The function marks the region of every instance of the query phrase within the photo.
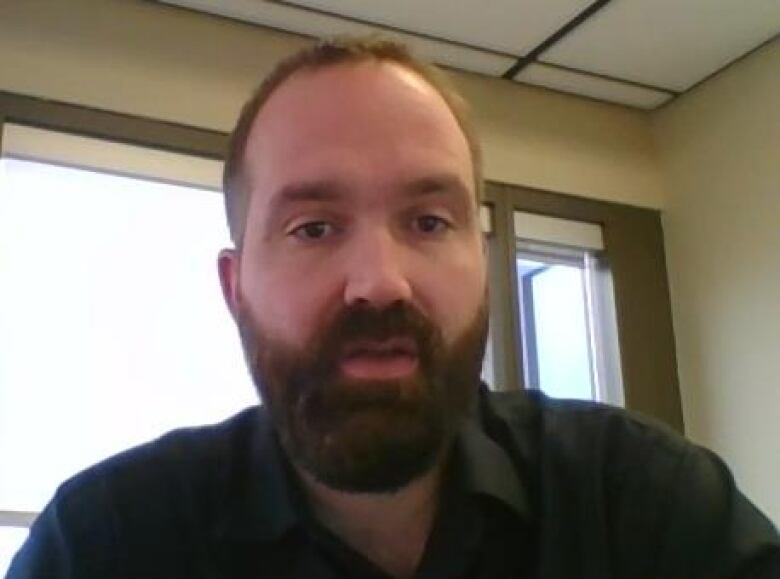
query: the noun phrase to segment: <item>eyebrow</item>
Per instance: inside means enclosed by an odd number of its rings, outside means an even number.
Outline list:
[[[317,180],[296,182],[285,185],[275,193],[269,203],[266,223],[273,223],[283,211],[285,207],[298,203],[315,202],[330,202],[343,200],[347,195],[347,188],[335,180]],[[468,187],[457,175],[449,173],[439,173],[415,179],[403,184],[401,188],[406,196],[412,198],[433,195],[443,195],[461,197],[468,200],[472,194]]]
[[[269,202],[266,224],[273,223],[285,207],[299,203],[325,201],[334,201],[343,198],[345,193],[344,188],[334,181],[328,180],[319,180],[317,181],[306,181],[291,183],[284,186],[273,195]]]
[[[448,173],[441,173],[416,179],[408,183],[404,186],[404,190],[411,196],[420,196],[440,194],[452,194],[461,195],[468,199],[472,194],[469,188],[457,175]]]
[[[281,188],[273,197],[270,204],[272,210],[276,207],[300,201],[326,201],[340,199],[344,194],[344,188],[334,181],[326,180],[319,181],[307,181],[288,184]]]

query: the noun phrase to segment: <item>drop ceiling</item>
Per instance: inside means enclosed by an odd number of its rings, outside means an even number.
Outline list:
[[[654,109],[679,95],[776,36],[780,31],[780,0],[393,0],[159,0],[165,3],[312,37],[379,32],[405,41],[420,55],[444,66],[645,109]]]

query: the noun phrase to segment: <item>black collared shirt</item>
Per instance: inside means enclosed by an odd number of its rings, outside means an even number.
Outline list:
[[[589,403],[554,401],[533,393],[491,394],[482,391],[479,416],[463,428],[454,447],[439,511],[416,577],[431,579],[514,578],[766,578],[780,579],[780,540],[774,526],[739,493],[728,470],[717,457],[662,428],[617,409]],[[270,579],[385,578],[379,569],[316,522],[310,515],[263,409],[251,408],[216,426],[177,431],[99,464],[65,483],[31,528],[31,535],[13,562],[8,578]]]

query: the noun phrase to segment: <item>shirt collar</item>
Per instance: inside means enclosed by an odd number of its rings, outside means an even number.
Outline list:
[[[516,467],[504,449],[486,434],[480,420],[475,417],[466,422],[460,431],[456,444],[455,460],[459,461],[458,471],[462,477],[462,488],[469,494],[485,496],[496,499],[508,507],[521,518],[529,518],[531,514],[528,496]]]
[[[224,497],[224,510],[217,524],[216,533],[221,536],[230,536],[246,539],[273,540],[279,538],[298,524],[299,519],[295,505],[295,482],[288,469],[285,457],[276,437],[266,408],[260,406],[255,409],[252,426],[245,435],[247,440],[236,443],[240,448],[228,466]]]
[[[228,535],[245,539],[273,540],[281,537],[300,523],[301,499],[297,484],[275,434],[266,409],[260,405],[251,417],[253,421],[246,440],[237,444],[240,448],[227,467],[224,498],[224,510],[216,526],[217,535]],[[461,478],[461,487],[469,494],[492,497],[508,507],[521,518],[531,517],[528,496],[516,468],[504,449],[485,433],[479,416],[472,416],[466,422],[456,438],[454,459],[458,462],[456,471]],[[483,384],[480,394],[484,398],[488,397],[487,389]]]

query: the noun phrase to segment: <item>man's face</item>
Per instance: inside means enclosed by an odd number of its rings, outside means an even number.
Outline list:
[[[486,265],[473,183],[473,169],[467,142],[443,99],[419,76],[393,63],[364,62],[296,73],[279,87],[256,117],[246,148],[245,175],[251,191],[241,255],[223,251],[219,268],[227,301],[238,322],[249,366],[285,449],[295,463],[329,486],[350,491],[395,490],[427,469],[438,459],[472,402],[476,392],[486,331]]]

